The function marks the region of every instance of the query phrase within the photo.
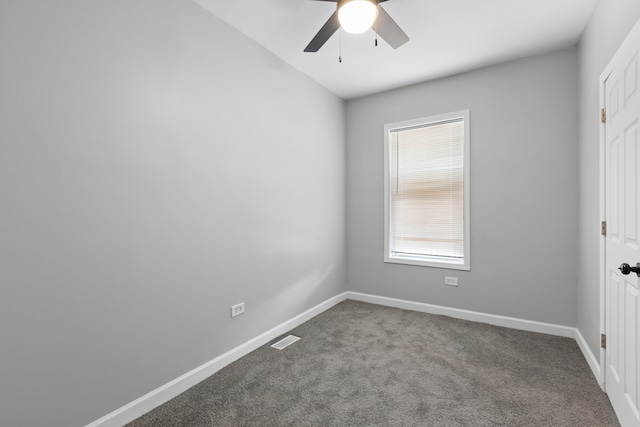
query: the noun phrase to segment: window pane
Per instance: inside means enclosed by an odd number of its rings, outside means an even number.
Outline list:
[[[390,135],[389,156],[390,228],[389,248],[392,255],[409,256],[444,257],[454,259],[464,259],[464,153],[465,125],[463,119],[456,120],[397,130],[393,130]]]

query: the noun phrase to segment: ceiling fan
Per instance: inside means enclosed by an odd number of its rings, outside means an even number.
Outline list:
[[[315,0],[318,1],[329,1],[338,3],[335,11],[303,51],[305,52],[317,52],[336,31],[341,27],[347,32],[356,33],[363,32],[370,28],[375,24],[375,30],[392,48],[396,49],[409,41],[409,38],[404,32],[383,8],[378,4],[388,0]]]

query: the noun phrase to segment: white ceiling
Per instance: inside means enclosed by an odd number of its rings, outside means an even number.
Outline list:
[[[316,53],[304,53],[303,49],[335,10],[337,3],[311,0],[192,0],[197,3],[251,38],[340,97],[350,99],[419,82],[455,74],[493,64],[574,45],[578,42],[597,0],[389,0],[382,5],[411,39],[395,51],[380,39],[378,47],[374,47],[374,34],[371,30],[363,34],[353,35],[339,31]],[[338,61],[341,38],[343,63]]]

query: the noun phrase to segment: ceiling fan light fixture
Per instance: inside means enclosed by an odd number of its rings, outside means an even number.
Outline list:
[[[371,28],[377,16],[378,10],[374,1],[370,0],[343,0],[338,3],[338,19],[342,28],[347,32],[356,34],[361,33]]]

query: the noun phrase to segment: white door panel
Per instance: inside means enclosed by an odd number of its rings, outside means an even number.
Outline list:
[[[605,129],[605,212],[608,230],[605,240],[605,285],[606,311],[605,320],[607,340],[606,353],[606,390],[623,427],[640,427],[640,409],[639,330],[639,277],[634,271],[624,276],[618,267],[624,262],[634,267],[640,262],[639,220],[640,206],[640,149],[639,145],[640,93],[638,86],[639,74],[640,31],[637,37],[628,38],[610,66],[611,72],[605,82],[605,103],[607,114]]]

